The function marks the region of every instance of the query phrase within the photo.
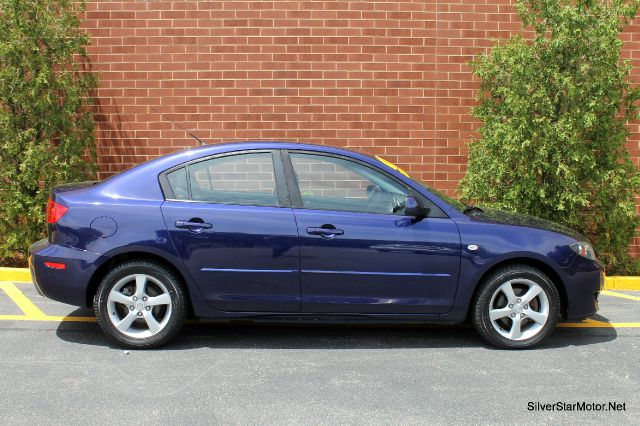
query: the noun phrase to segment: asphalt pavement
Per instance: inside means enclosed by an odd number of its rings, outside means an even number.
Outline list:
[[[528,424],[532,423],[599,424],[638,424],[640,420],[640,292],[608,292],[601,296],[601,312],[592,322],[563,324],[539,350],[505,351],[486,346],[470,326],[407,327],[226,325],[192,322],[166,347],[148,351],[124,350],[111,344],[101,333],[90,312],[39,297],[31,283],[0,283],[0,417],[2,424],[327,424]]]

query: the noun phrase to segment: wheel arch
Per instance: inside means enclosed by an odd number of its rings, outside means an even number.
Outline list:
[[[516,257],[503,260],[489,267],[480,277],[476,283],[467,312],[466,319],[469,320],[471,312],[471,308],[472,304],[476,299],[482,283],[488,276],[498,269],[509,266],[516,265],[526,265],[538,269],[546,275],[548,276],[558,291],[560,298],[560,312],[562,316],[566,316],[567,302],[567,295],[565,285],[562,279],[556,271],[548,264],[538,259],[530,257],[523,256],[521,257]]]
[[[189,286],[182,271],[172,262],[168,259],[158,254],[145,251],[126,251],[114,255],[110,257],[99,266],[93,274],[90,280],[87,288],[86,301],[87,306],[93,305],[93,299],[102,280],[112,268],[127,261],[136,260],[144,260],[153,261],[161,264],[176,274],[183,284],[183,288],[187,296],[189,314],[193,314],[193,303]]]

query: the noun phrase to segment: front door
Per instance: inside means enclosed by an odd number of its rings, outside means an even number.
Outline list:
[[[294,211],[300,237],[302,312],[378,313],[444,313],[452,306],[457,285],[460,260],[460,240],[456,224],[433,204],[423,199],[430,209],[429,216],[419,221],[403,215],[403,203],[408,195],[417,195],[402,183],[380,171],[362,163],[341,157],[290,151],[289,173],[294,175],[290,186],[297,186],[299,197]]]
[[[191,275],[209,303],[216,309],[224,311],[269,312],[298,312],[300,307],[299,258],[298,236],[293,212],[277,188],[276,173],[271,152],[250,152],[215,157],[194,163],[172,171],[165,176],[172,193],[162,206],[162,212],[171,238]],[[279,158],[275,166],[280,166]]]

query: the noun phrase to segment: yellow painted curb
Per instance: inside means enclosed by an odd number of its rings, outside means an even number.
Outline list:
[[[26,282],[31,282],[32,278],[30,272],[28,268],[16,268],[0,267],[0,281]]]
[[[605,279],[605,289],[610,290],[623,290],[640,291],[640,276],[607,276]]]

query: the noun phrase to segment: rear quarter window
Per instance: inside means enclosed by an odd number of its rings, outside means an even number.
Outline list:
[[[173,193],[173,199],[182,200],[189,200],[189,189],[188,184],[186,166],[171,172],[166,175],[169,185]]]

